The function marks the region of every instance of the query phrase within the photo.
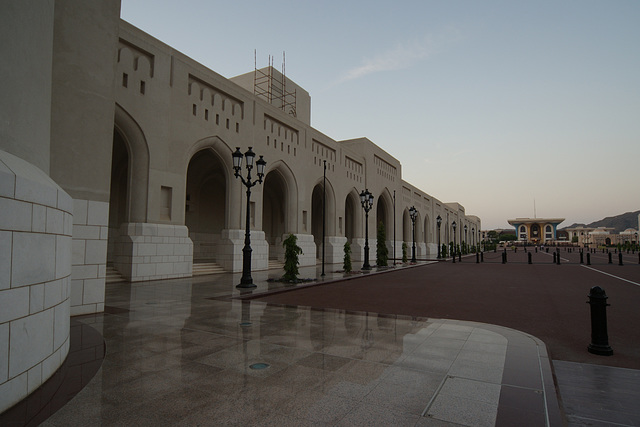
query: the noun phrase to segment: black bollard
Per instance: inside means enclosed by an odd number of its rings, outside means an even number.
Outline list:
[[[478,252],[476,252],[476,263],[479,263],[479,256],[480,256]]]
[[[503,252],[502,255],[502,263],[505,264],[506,264],[507,260],[507,256],[506,252]]]
[[[480,255],[481,262],[484,262],[483,252],[481,252]]]
[[[549,251],[549,248],[546,248],[546,253],[550,252]]]
[[[603,248],[602,251],[602,253],[605,253],[605,248]]]
[[[591,342],[588,347],[588,351],[593,354],[609,356],[613,354],[613,349],[609,346],[608,339],[606,309],[608,305],[606,301],[608,297],[603,289],[597,286],[591,288],[588,303],[591,307]]]
[[[622,252],[621,252],[617,255],[619,255],[619,266],[623,266]]]
[[[452,261],[454,263],[456,263],[456,256],[455,251],[453,252]]]
[[[555,265],[556,261],[556,258],[557,256],[555,252],[553,252],[553,262]]]
[[[612,255],[609,251],[608,256],[608,264],[612,264]]]
[[[590,255],[591,254],[587,253],[587,265],[591,265],[590,259]]]
[[[458,252],[458,261],[461,262],[461,252],[462,251]]]
[[[536,254],[538,252],[538,248],[536,246],[535,250]]]
[[[556,260],[557,265],[561,265],[560,254],[558,253]]]
[[[532,264],[532,255],[529,251],[528,256],[528,264]]]
[[[583,254],[584,253],[580,252],[580,264],[583,264]],[[588,253],[587,255],[589,255]]]

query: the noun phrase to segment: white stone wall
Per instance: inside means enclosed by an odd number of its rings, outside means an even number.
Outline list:
[[[0,150],[0,412],[4,411],[25,397],[41,385],[58,369],[68,354],[69,346],[70,289],[72,230],[72,198],[43,172],[27,162]]]
[[[121,226],[119,239],[116,245],[114,266],[123,276],[132,282],[173,278],[190,277],[192,273],[193,244],[188,235],[188,228],[182,225],[139,223],[126,223]]]
[[[217,261],[224,269],[234,272],[241,272],[243,267],[243,254],[242,250],[244,246],[245,230],[231,229],[229,230],[223,230],[218,250],[218,256]],[[252,270],[266,270],[268,267],[269,251],[269,245],[265,238],[265,232],[257,230],[251,230],[250,238],[252,251],[251,266]]]
[[[87,200],[73,199],[73,246],[71,288],[71,315],[77,315],[101,312],[104,310],[105,280],[106,276],[106,255],[107,251],[109,203]]]

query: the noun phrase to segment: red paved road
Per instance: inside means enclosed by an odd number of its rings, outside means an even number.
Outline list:
[[[612,265],[607,264],[606,255],[599,254],[601,261],[596,263],[597,255],[592,253],[592,268],[579,265],[579,253],[561,252],[561,265],[552,264],[551,253],[532,253],[533,265],[527,265],[527,255],[520,249],[518,253],[508,252],[508,264],[501,264],[501,253],[485,253],[485,263],[476,264],[475,257],[464,258],[462,263],[444,262],[362,277],[263,297],[262,301],[275,303],[425,317],[475,321],[509,327],[532,334],[545,342],[553,359],[640,369],[640,267],[637,254],[624,255],[624,266],[617,266],[617,254]],[[611,306],[607,308],[609,341],[615,355],[609,357],[592,355],[585,350],[590,342],[590,306],[586,303],[589,291],[592,286],[601,286],[606,292]],[[608,273],[636,283],[630,283],[600,272]]]

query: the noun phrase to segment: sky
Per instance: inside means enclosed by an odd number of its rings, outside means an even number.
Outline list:
[[[282,67],[282,54],[286,53],[286,76],[311,93],[311,126],[337,141],[365,136],[401,162],[403,179],[442,201],[461,203],[469,214],[481,217],[483,229],[508,228],[507,219],[519,217],[566,218],[560,228],[640,209],[640,14],[640,0],[556,0],[548,1],[448,0],[378,1],[322,0],[221,1],[213,0],[122,0],[120,17],[227,78],[253,71],[255,50],[258,68],[267,67],[270,54],[277,69]]]

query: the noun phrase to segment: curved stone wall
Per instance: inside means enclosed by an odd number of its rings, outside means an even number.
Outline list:
[[[69,348],[70,314],[70,286],[72,239],[72,199],[43,171],[22,159],[0,150],[0,413],[14,405],[45,382],[60,366],[67,356]]]

